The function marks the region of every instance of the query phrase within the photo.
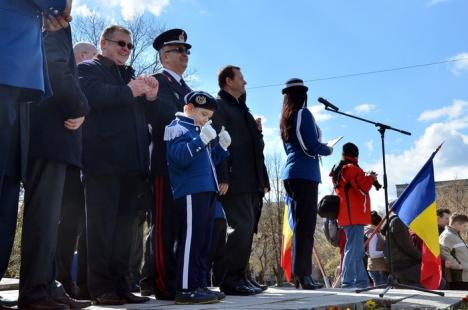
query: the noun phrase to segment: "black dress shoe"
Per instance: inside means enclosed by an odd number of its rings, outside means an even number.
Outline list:
[[[104,293],[94,298],[94,303],[98,305],[122,305],[126,303],[126,301],[125,299],[120,297],[114,293]]]
[[[15,307],[17,304],[17,300],[14,300],[6,299],[1,296],[0,297],[0,307]]]
[[[81,309],[86,308],[92,305],[91,301],[81,300],[74,299],[67,295],[63,295],[63,296],[53,298],[56,302],[68,305],[70,309]]]
[[[173,291],[159,292],[157,291],[154,293],[157,300],[175,300],[176,293]]]
[[[252,285],[250,286],[254,286],[261,289],[263,291],[267,290],[268,288],[268,286],[266,285],[260,284],[253,279],[254,278],[248,277],[246,279],[249,283],[250,284]]]
[[[227,295],[246,296],[251,295],[255,295],[256,293],[251,287],[242,283],[240,283],[236,285],[223,285],[220,287],[221,291]]]
[[[48,299],[44,299],[30,303],[22,303],[18,305],[18,308],[28,310],[68,310],[70,309],[68,305],[56,302],[51,298],[46,298]]]
[[[137,304],[146,302],[150,300],[150,298],[148,297],[134,295],[133,293],[129,292],[119,295],[121,298],[125,299],[126,303],[133,304]]]
[[[314,282],[311,276],[295,276],[294,279],[295,287],[298,288],[299,288],[299,284],[300,285],[302,289],[308,290],[312,290],[322,288],[323,286],[322,284]]]
[[[245,285],[249,287],[255,294],[259,294],[263,292],[264,291],[260,288],[255,286],[247,280],[245,281]]]

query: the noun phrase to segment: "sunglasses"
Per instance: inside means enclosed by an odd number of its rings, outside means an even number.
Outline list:
[[[165,51],[165,53],[174,52],[181,53],[179,54],[186,53],[188,55],[190,55],[190,50],[186,48],[182,47],[178,47],[176,48],[175,48]]]
[[[126,47],[130,50],[131,50],[135,47],[134,46],[132,43],[128,43],[122,40],[114,41],[116,40],[104,39],[107,41],[113,42],[120,46],[121,47]]]

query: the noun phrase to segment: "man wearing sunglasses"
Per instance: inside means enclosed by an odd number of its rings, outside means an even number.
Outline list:
[[[153,42],[153,47],[158,51],[163,70],[153,76],[159,81],[159,91],[156,104],[150,105],[147,111],[147,119],[152,128],[153,151],[151,157],[151,174],[153,181],[155,202],[152,215],[153,227],[150,231],[150,235],[145,245],[145,259],[143,269],[143,278],[140,285],[142,295],[147,296],[153,294],[159,299],[173,300],[175,296],[175,255],[173,250],[177,230],[174,206],[166,162],[166,145],[163,139],[164,129],[174,118],[175,113],[183,111],[184,98],[191,90],[184,81],[182,77],[187,67],[191,45],[187,43],[187,33],[181,29],[171,29],[160,34]],[[155,258],[151,257],[148,253],[154,253]],[[155,262],[155,266],[151,265]]]
[[[134,70],[125,64],[133,48],[130,31],[120,26],[114,25],[106,28],[101,36],[100,43],[101,53],[91,60],[80,63],[78,69],[81,86],[91,109],[83,128],[83,180],[85,192],[86,224],[88,252],[88,288],[90,296],[97,304],[118,305],[126,303],[136,303],[147,302],[149,298],[136,296],[131,293],[126,280],[130,261],[129,252],[133,238],[133,226],[138,209],[138,197],[146,186],[149,163],[149,133],[145,119],[144,108],[145,104],[154,105],[158,90],[158,81],[153,77],[142,77],[134,78]]]

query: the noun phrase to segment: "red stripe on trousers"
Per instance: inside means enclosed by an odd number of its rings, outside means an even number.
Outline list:
[[[164,209],[163,211],[164,189],[164,176],[157,176],[154,181],[154,187],[155,209],[154,217],[155,229],[154,233],[155,237],[154,239],[155,259],[155,266],[157,273],[156,286],[158,290],[162,292],[166,292],[166,286],[165,279],[166,281],[165,263],[164,259],[165,255],[164,251],[163,230],[163,217]]]

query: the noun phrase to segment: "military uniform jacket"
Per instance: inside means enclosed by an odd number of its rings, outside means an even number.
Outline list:
[[[167,144],[167,163],[174,199],[180,198],[191,194],[205,192],[218,192],[218,187],[215,166],[226,158],[229,154],[218,143],[217,138],[213,140],[206,146],[200,138],[200,127],[195,125],[193,119],[186,117],[181,113],[177,113],[176,118],[165,128],[164,139]]]
[[[150,138],[145,118],[144,109],[144,104],[152,104],[156,102],[148,102],[142,98],[134,98],[130,89],[127,85],[134,73],[133,68],[126,66],[118,66],[112,61],[99,54],[95,59],[78,64],[78,69],[80,84],[88,100],[91,110],[83,126],[83,171],[85,175],[122,174],[147,174],[149,166],[149,146]]]
[[[331,149],[325,144],[321,142],[321,132],[311,112],[305,107],[298,110],[292,117],[292,128],[288,141],[283,144],[287,157],[282,177],[284,180],[289,179],[301,179],[321,182],[320,168],[319,163],[319,155],[331,155]]]
[[[162,73],[155,74],[154,77],[159,81],[159,88],[156,102],[148,106],[146,112],[148,121],[152,128],[152,140],[153,146],[151,156],[151,175],[154,176],[168,175],[166,160],[166,145],[163,138],[165,129],[166,126],[170,124],[173,119],[176,112],[182,112],[184,104],[184,97],[190,90],[184,88],[168,73],[163,71]]]
[[[74,166],[81,167],[82,143],[82,128],[75,130],[70,130],[64,127],[64,120],[85,116],[89,110],[87,100],[80,87],[77,74],[70,27],[56,31],[44,32],[44,47],[46,52],[47,66],[54,95],[42,101],[31,104],[30,119],[31,123],[30,156],[33,160],[38,158],[63,162]]]
[[[218,108],[213,116],[213,124],[218,132],[223,125],[231,136],[232,143],[229,148],[230,156],[222,164],[217,167],[219,183],[229,183],[229,188],[227,195],[238,193],[258,193],[263,195],[265,188],[270,188],[268,174],[264,162],[264,157],[263,153],[264,145],[262,133],[258,129],[255,120],[249,111],[244,101],[236,99],[226,91],[220,90],[217,98]]]

